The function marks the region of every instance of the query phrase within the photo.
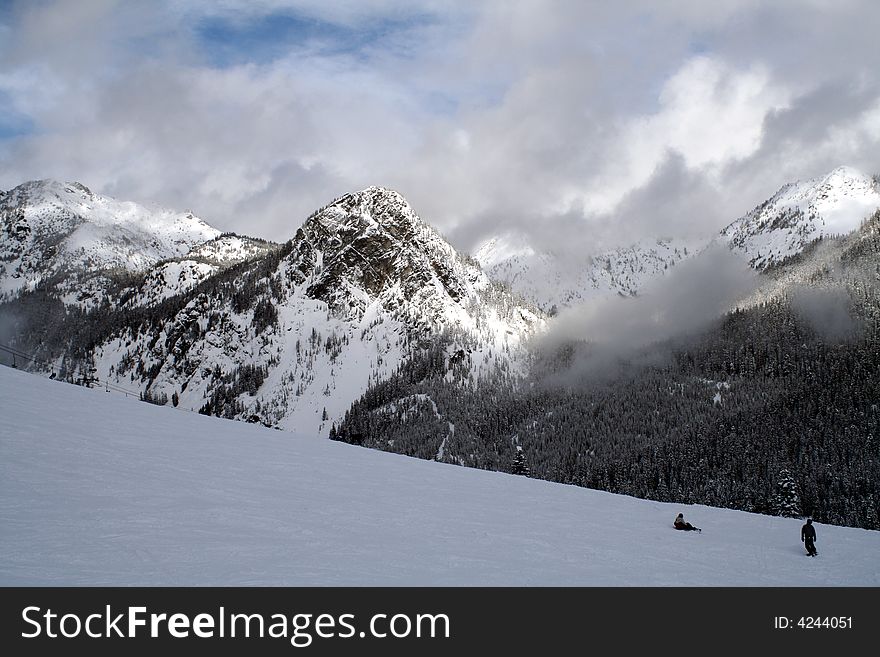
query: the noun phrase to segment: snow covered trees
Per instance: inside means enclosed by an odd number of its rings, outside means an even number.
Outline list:
[[[530,476],[530,472],[521,447],[517,446],[516,452],[513,460],[512,473],[518,475]]]
[[[777,480],[776,491],[771,500],[771,510],[774,515],[786,517],[801,517],[802,513],[801,501],[797,484],[791,472],[787,469],[782,469]]]

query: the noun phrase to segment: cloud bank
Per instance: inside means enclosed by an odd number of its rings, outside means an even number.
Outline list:
[[[76,179],[105,194],[193,210],[221,229],[285,240],[311,211],[340,194],[376,183],[397,189],[459,248],[470,251],[484,237],[506,230],[519,230],[550,247],[576,246],[583,253],[652,236],[698,237],[712,233],[790,180],[819,175],[842,163],[869,171],[880,171],[880,52],[875,45],[880,5],[869,0],[702,3],[697,1],[602,3],[568,1],[512,3],[281,0],[130,3],[110,0],[42,0],[4,4],[0,16],[0,185],[6,189],[32,178]]]
[[[551,326],[549,332],[540,338],[540,351],[551,355],[568,350],[563,367],[549,378],[550,383],[570,385],[617,375],[624,364],[659,362],[670,353],[669,343],[688,339],[704,330],[731,309],[736,301],[757,287],[758,276],[742,259],[723,247],[715,246],[679,263],[667,274],[653,281],[636,297],[607,297],[563,310]]]

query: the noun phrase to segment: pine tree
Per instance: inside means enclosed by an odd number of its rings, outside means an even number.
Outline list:
[[[530,476],[530,472],[521,447],[517,447],[517,450],[513,460],[512,473],[519,475]]]
[[[787,468],[780,471],[778,479],[775,493],[771,501],[771,510],[774,515],[786,517],[799,517],[802,515],[801,510],[801,502],[796,481],[791,473]]]

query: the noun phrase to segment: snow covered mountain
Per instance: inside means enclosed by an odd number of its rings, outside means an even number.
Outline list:
[[[42,180],[25,183],[0,195],[0,298],[10,298],[41,283],[57,289],[66,304],[81,303],[89,305],[95,294],[108,286],[114,274],[142,271],[162,260],[184,256],[195,246],[218,237],[220,232],[188,212],[181,213],[163,209],[149,209],[132,202],[123,202],[95,194],[81,184]]]
[[[863,220],[880,206],[880,185],[874,178],[849,167],[840,167],[822,177],[784,185],[776,194],[747,214],[733,222],[722,231],[720,239],[728,244],[731,249],[744,255],[755,269],[762,271],[788,257],[801,252],[808,244],[822,237],[848,234],[859,228]]]
[[[577,260],[559,258],[551,253],[534,251],[523,235],[507,234],[487,240],[477,250],[474,257],[482,266],[490,278],[509,285],[515,292],[546,311],[556,307],[573,306],[601,296],[613,295],[634,296],[649,281],[661,275],[683,259],[697,252],[703,246],[695,242],[667,238],[642,241],[626,247],[621,247]]]
[[[389,377],[420,349],[443,347],[450,373],[473,382],[490,377],[512,377],[526,368],[525,340],[544,323],[540,314],[518,304],[509,293],[490,281],[474,262],[462,257],[414,212],[399,193],[373,186],[340,198],[310,216],[287,244],[281,246],[204,229],[207,241],[171,243],[154,240],[152,252],[129,250],[131,275],[101,298],[100,313],[55,313],[55,323],[33,320],[21,330],[20,347],[35,351],[66,379],[97,378],[155,400],[210,414],[325,435],[371,383]],[[106,234],[89,249],[101,256],[99,267],[120,266],[125,258],[110,247],[124,241],[112,228],[126,223],[108,216]],[[73,289],[62,285],[55,295],[66,301],[76,290],[81,312],[97,306],[81,304],[84,286]],[[87,221],[78,215],[58,229],[62,241]],[[77,272],[95,272],[95,262],[81,263]],[[26,315],[32,308],[12,306],[12,315]],[[44,259],[38,262],[54,273],[55,261]],[[63,188],[64,194],[87,194],[77,187]],[[69,218],[73,213],[54,209],[56,217]],[[89,336],[71,342],[69,335]],[[44,242],[52,241],[47,227]]]
[[[572,262],[538,252],[522,238],[511,234],[486,242],[472,259],[461,256],[419,217],[400,194],[377,186],[345,195],[311,215],[284,246],[219,232],[190,214],[156,210],[95,195],[81,185],[42,181],[24,184],[0,197],[3,227],[0,237],[0,278],[8,315],[15,318],[18,347],[43,359],[42,368],[70,379],[97,378],[150,398],[210,414],[325,435],[375,382],[387,380],[417,362],[462,384],[517,379],[529,370],[528,338],[545,326],[545,317],[493,278],[547,312],[605,295],[635,296],[643,286],[704,246],[670,239],[646,241]],[[787,236],[785,255],[806,247],[818,235],[843,232],[858,224],[879,199],[876,182],[849,169],[839,169],[820,180],[790,185],[721,233],[733,249],[746,253],[759,269],[771,262],[767,245]],[[43,296],[14,305],[22,292],[36,287]],[[437,400],[420,400],[417,411],[428,413]]]
[[[288,277],[295,281],[310,279],[308,296],[324,301],[333,311],[362,316],[370,306],[375,304],[409,322],[411,326],[437,332],[453,328],[492,339],[509,331],[518,335],[535,320],[527,311],[516,311],[506,320],[489,313],[486,325],[474,323],[480,310],[475,306],[482,294],[491,288],[490,281],[476,264],[461,257],[434,229],[422,222],[399,193],[379,187],[371,188],[342,197],[309,218],[294,239],[293,270]]]
[[[40,240],[31,240],[31,224],[5,214],[0,246],[22,262],[43,262],[49,270],[32,292],[12,291],[0,304],[4,342],[35,358],[26,367],[67,380],[103,384],[159,404],[407,454],[487,469],[506,469],[512,452],[521,448],[536,476],[668,500],[710,499],[751,511],[773,509],[773,472],[760,470],[767,461],[779,472],[799,447],[786,441],[815,433],[833,437],[821,457],[838,478],[852,484],[852,492],[829,499],[826,473],[803,474],[799,480],[820,520],[876,528],[875,493],[857,482],[878,480],[872,463],[859,461],[874,416],[862,414],[863,400],[872,398],[875,345],[867,341],[829,349],[822,336],[830,322],[817,311],[831,306],[833,324],[876,326],[879,213],[848,237],[803,243],[803,255],[764,272],[760,297],[773,303],[753,303],[702,336],[687,355],[663,371],[649,370],[620,382],[560,390],[541,381],[542,371],[565,374],[580,355],[565,344],[546,355],[529,340],[549,324],[544,315],[485,274],[474,259],[460,255],[393,190],[372,187],[340,197],[311,215],[284,245],[211,232],[208,239],[180,245],[171,257],[101,269],[117,240],[111,226],[97,258],[56,266],[51,244],[60,244],[76,231],[68,211],[60,211],[58,239],[45,229]],[[632,296],[644,284],[698,249],[664,239],[600,255],[566,268],[513,238],[488,245],[479,255],[490,271],[507,273],[545,307],[602,294]],[[684,470],[660,479],[665,457],[675,460],[702,445],[702,436],[721,436],[750,458],[715,460],[715,474]],[[778,412],[790,407],[789,391],[826,409],[828,391],[845,389],[852,404],[833,402],[839,422],[816,424]],[[763,433],[779,418],[798,426],[797,437],[776,429],[770,442]],[[528,267],[537,262],[547,267],[547,285],[538,289]],[[106,279],[92,298],[82,296],[88,281]],[[793,299],[804,285],[827,296]],[[663,416],[632,414],[632,408],[650,408]],[[660,443],[664,460],[644,457]],[[27,204],[14,203],[11,212],[26,216]],[[808,370],[814,377],[791,376]]]

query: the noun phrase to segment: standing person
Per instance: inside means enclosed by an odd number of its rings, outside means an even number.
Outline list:
[[[812,524],[812,519],[807,517],[806,524],[802,526],[801,535],[801,539],[805,546],[808,555],[814,557],[818,554],[814,544],[816,537],[816,531]]]
[[[691,523],[685,521],[682,513],[679,513],[674,522],[675,529],[689,531],[696,531],[701,532],[701,529],[693,526]]]

